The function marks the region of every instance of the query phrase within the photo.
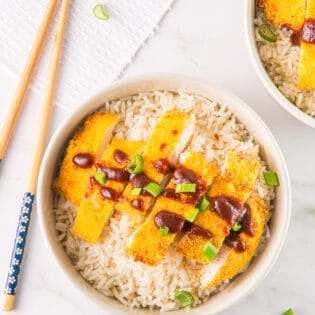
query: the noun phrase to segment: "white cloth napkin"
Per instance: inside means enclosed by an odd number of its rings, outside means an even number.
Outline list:
[[[63,56],[61,62],[56,99],[56,103],[66,109],[75,108],[84,98],[118,78],[137,52],[157,26],[172,4],[174,0],[105,0],[101,1],[81,0],[73,0],[68,21],[66,37],[64,44]],[[26,1],[12,0],[1,1],[0,20],[0,62],[4,63],[13,71],[20,75],[23,69],[38,27],[41,22],[48,0],[30,0]],[[33,80],[32,86],[36,89],[43,91],[46,80],[54,33],[57,23],[59,14],[56,13],[53,24]],[[104,4],[110,19],[106,21],[97,20],[92,13],[93,7],[99,3]]]

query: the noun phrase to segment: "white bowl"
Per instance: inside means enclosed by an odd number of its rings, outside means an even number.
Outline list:
[[[137,314],[158,313],[158,311],[136,310],[131,310],[113,299],[102,295],[86,282],[74,268],[72,263],[57,238],[57,232],[55,228],[55,220],[52,208],[52,184],[56,174],[58,166],[66,145],[76,129],[82,122],[88,114],[96,110],[105,101],[111,100],[142,92],[156,90],[183,91],[204,96],[226,105],[233,111],[240,121],[244,123],[261,147],[261,155],[266,160],[269,167],[278,174],[281,184],[276,193],[275,207],[271,222],[271,238],[261,254],[254,260],[246,272],[238,277],[224,290],[201,305],[189,310],[182,310],[171,312],[175,315],[184,314],[207,315],[216,314],[220,312],[246,296],[260,284],[276,261],[285,239],[290,219],[291,203],[289,179],[286,165],[278,145],[271,132],[257,114],[247,105],[237,97],[208,83],[177,75],[161,74],[163,75],[144,76],[114,84],[83,104],[71,117],[64,122],[54,135],[47,148],[41,167],[38,186],[38,209],[41,228],[52,255],[67,277],[91,299],[101,305],[104,310],[111,314]]]
[[[256,43],[255,36],[255,28],[254,24],[255,12],[255,4],[256,0],[246,0],[245,22],[245,26],[247,42],[251,58],[254,65],[256,71],[261,81],[265,88],[279,105],[293,116],[302,122],[311,127],[315,128],[315,119],[301,110],[297,107],[282,94],[273,82],[269,76],[264,66],[259,54]]]

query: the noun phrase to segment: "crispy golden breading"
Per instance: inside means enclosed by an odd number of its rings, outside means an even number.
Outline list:
[[[178,160],[178,157],[186,145],[190,138],[193,130],[193,126],[191,118],[187,115],[176,110],[171,110],[162,115],[159,120],[152,133],[143,153],[144,165],[144,172],[146,176],[156,183],[161,184],[165,175],[158,172],[154,166],[154,162],[161,159],[167,159],[171,166],[175,166]],[[129,183],[122,195],[122,200],[115,206],[116,210],[129,214],[136,221],[142,221],[146,214],[147,209],[153,202],[153,198],[147,195],[135,196],[131,196],[132,184]],[[141,211],[131,206],[131,202],[136,199],[141,199],[143,203],[143,206]]]
[[[159,228],[154,224],[154,218],[148,218],[136,232],[133,237],[130,245],[126,249],[126,253],[131,256],[132,256],[135,261],[141,262],[152,266],[156,266],[164,257],[166,255],[169,244],[173,241],[174,235],[170,233],[166,236],[161,236],[159,232]]]
[[[191,147],[190,147],[181,155],[180,159],[181,165],[194,173],[207,183],[209,185],[211,184],[214,177],[217,176],[218,172],[218,168],[216,164],[211,164],[206,161],[203,155],[203,154],[193,151]],[[177,185],[173,183],[174,179],[174,177],[169,183],[167,187],[168,188],[175,189],[176,186]]]
[[[277,27],[284,25],[289,25],[291,29],[298,30],[302,25],[304,20],[305,6],[305,0],[260,0],[259,3],[264,10],[265,15],[268,21],[269,21]]]
[[[228,156],[223,176],[219,174],[213,181],[208,194],[209,199],[221,195],[233,197],[244,203],[248,198],[253,188],[253,186],[257,177],[260,165],[256,159],[244,159],[237,155],[236,152],[231,152]],[[187,257],[191,259],[196,259],[202,263],[207,263],[209,262],[206,257],[202,254],[202,250],[207,242],[210,240],[213,245],[219,250],[221,247],[226,236],[229,235],[231,227],[230,224],[220,217],[216,212],[209,210],[212,206],[211,202],[209,208],[203,212],[198,214],[194,224],[208,231],[213,235],[211,239],[200,235],[194,235],[188,232],[183,236],[178,245],[177,250],[182,253]]]
[[[239,236],[246,244],[246,248],[245,252],[237,252],[233,249],[229,248],[225,245],[221,248],[224,252],[223,257],[220,257],[220,253],[216,258],[201,271],[201,279],[202,289],[205,289],[217,286],[224,281],[233,277],[241,271],[251,260],[260,242],[269,214],[268,204],[264,200],[257,197],[253,197],[248,200],[249,207],[250,205],[252,219],[255,235],[252,237],[243,232]]]
[[[300,57],[298,69],[298,82],[297,87],[300,89],[315,89],[315,45],[301,41]]]
[[[119,201],[115,206],[115,210],[128,214],[134,225],[137,225],[142,222],[145,218],[146,212],[152,205],[154,201],[154,199],[151,195],[147,194],[145,195],[141,194],[133,197],[132,193],[133,189],[132,184],[129,183],[126,187]],[[141,200],[142,205],[141,209],[134,208],[131,204],[134,200]]]
[[[193,129],[192,122],[190,116],[177,110],[171,110],[162,115],[159,120],[152,133],[144,151],[143,156],[145,163],[145,172],[148,177],[159,183],[163,180],[163,174],[159,173],[154,166],[153,162],[160,159],[168,159],[171,165],[175,166],[178,160],[179,155],[185,147],[191,136]]]
[[[177,246],[177,251],[181,253],[188,258],[197,260],[202,263],[206,264],[210,262],[202,253],[202,251],[207,242],[210,241],[219,251],[225,238],[230,232],[230,227],[228,223],[224,220],[219,217],[216,213],[208,209],[207,210],[199,214],[194,222],[195,225],[202,228],[207,231],[209,231],[213,236],[210,238],[200,235],[193,234],[188,230],[184,235],[179,242]]]
[[[159,227],[157,227],[154,222],[155,217],[160,211],[165,211],[179,215],[184,219],[195,205],[191,203],[184,203],[180,200],[184,197],[185,193],[179,194],[181,199],[173,199],[162,196],[158,197],[150,214],[142,226],[137,229],[131,241],[130,245],[126,248],[126,252],[136,260],[149,265],[157,265],[166,254],[169,246],[174,240],[176,233],[170,233],[166,236],[160,236]],[[184,167],[191,170],[204,181],[205,185],[204,191],[201,191],[202,194],[206,192],[207,188],[211,183],[213,179],[217,174],[218,170],[216,165],[206,163],[202,155],[198,153],[189,150],[183,154],[184,158],[181,162]],[[174,177],[166,188],[172,190],[175,186],[173,182]]]
[[[108,113],[95,113],[86,120],[83,126],[75,135],[68,145],[66,152],[59,174],[58,178],[54,184],[54,189],[62,193],[67,200],[71,201],[76,206],[78,206],[83,196],[88,183],[89,178],[94,167],[88,168],[82,168],[73,163],[73,157],[79,153],[88,153],[92,155],[95,162],[99,157],[100,151],[111,139],[113,130],[118,120],[118,116]]]
[[[127,183],[111,180],[107,180],[107,182],[103,185],[96,183],[92,183],[88,189],[82,201],[81,201],[77,216],[71,231],[75,235],[92,244],[97,241],[103,229],[103,227],[109,220],[114,210],[114,206],[117,201],[104,198],[101,193],[101,188],[106,188],[113,189],[116,195],[119,196],[123,191]],[[141,152],[145,144],[143,141],[132,141],[121,139],[113,139],[112,143],[109,144],[102,157],[102,160],[98,162],[103,166],[114,168],[125,168],[128,163],[128,160],[122,164],[118,163],[114,158],[114,152],[118,149],[127,154],[129,161],[132,154]]]
[[[111,200],[106,200],[101,196],[100,189],[101,188],[97,185],[94,184],[89,187],[88,191],[85,196],[81,202],[77,216],[75,220],[74,224],[71,229],[72,234],[76,235],[90,244],[94,244],[98,239],[103,229],[104,224],[109,218],[113,212],[113,208],[116,202]]]
[[[312,43],[308,43],[301,40],[300,47],[300,57],[298,69],[298,88],[303,89],[315,89],[315,45]],[[315,0],[308,0],[307,3],[305,15],[305,19],[315,19]]]
[[[210,198],[220,195],[224,195],[231,196],[238,199],[243,202],[247,200],[253,188],[253,185],[257,177],[260,166],[259,162],[255,159],[245,159],[240,156],[234,151],[229,154],[227,159],[223,176],[218,176],[213,183],[210,190],[209,195]]]

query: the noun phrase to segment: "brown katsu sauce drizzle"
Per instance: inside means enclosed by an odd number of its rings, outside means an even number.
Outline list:
[[[130,176],[131,183],[133,188],[143,188],[151,182],[153,182],[143,173],[141,174],[134,174]]]
[[[197,188],[196,186],[197,191],[202,191],[202,190],[206,191],[207,190],[207,186],[205,182],[196,174],[192,171],[182,166],[180,166],[175,170],[174,175],[174,184],[191,183],[192,183],[196,184]]]
[[[183,231],[185,233],[191,238],[192,238],[195,236],[199,237],[198,236],[209,239],[213,237],[213,235],[212,233],[197,225],[186,221],[184,226]]]
[[[124,183],[127,183],[130,179],[130,175],[128,171],[127,170],[123,168],[119,168],[107,167],[99,163],[96,163],[95,166],[97,170],[97,172],[101,173],[106,174],[107,179]],[[119,193],[115,190],[109,187],[104,187],[93,177],[90,178],[90,182],[91,186],[96,184],[100,186],[100,192],[102,197],[109,200],[118,201],[120,196],[120,193]],[[123,156],[125,153],[119,150],[116,150],[114,154],[114,158],[118,164],[120,162],[118,161],[123,161],[124,156]],[[115,155],[116,152],[116,156]]]
[[[107,177],[107,179],[125,183],[126,182],[128,182],[130,178],[130,176],[129,172],[125,169],[116,168],[103,166],[102,165],[97,163],[96,166],[98,172],[102,173],[106,173]]]
[[[231,229],[230,235],[225,239],[224,243],[238,252],[244,252],[246,249],[246,245],[245,241],[240,238],[240,233],[244,232],[245,233],[250,236],[253,237],[255,234],[253,227],[252,217],[251,214],[251,210],[248,204],[245,204],[241,215],[238,222],[241,226],[240,230],[236,232],[232,230]]]
[[[153,165],[157,172],[164,175],[171,172],[172,170],[172,168],[167,158],[164,158],[157,160],[153,162]]]
[[[89,168],[93,166],[94,162],[94,157],[89,153],[79,153],[75,155],[72,160],[74,164],[81,168]]]
[[[91,186],[96,185],[98,185],[101,196],[105,199],[116,201],[118,201],[120,196],[120,193],[119,193],[113,189],[109,187],[105,187],[100,184],[94,177],[90,177],[90,184]]]
[[[183,166],[180,166],[175,170],[174,174],[174,178],[173,183],[176,184],[185,184],[189,183],[196,184],[196,192],[192,193],[182,193],[182,195],[177,194],[181,197],[181,202],[184,203],[197,204],[200,199],[207,189],[207,184],[196,174],[192,171],[188,169]],[[170,199],[171,198],[175,199],[178,197],[175,195],[171,192],[168,193]]]
[[[180,197],[181,196],[177,193],[176,193],[174,189],[168,188],[166,189],[165,189],[162,195],[163,196],[167,198],[175,199],[179,199]]]
[[[292,28],[290,24],[289,24],[286,23],[281,26],[288,30],[292,31],[292,33],[290,37],[290,41],[293,46],[300,46],[301,36],[301,29],[297,29],[297,30]]]
[[[130,204],[132,207],[138,210],[143,210],[143,201],[140,199],[135,199],[131,201]]]
[[[145,190],[143,188],[150,183],[154,182],[148,177],[148,176],[143,173],[141,174],[132,174],[130,177],[132,188],[142,188],[140,194],[140,195],[145,196],[151,196],[151,194]],[[131,204],[135,201],[133,199],[130,203],[131,206],[136,209],[141,210],[142,210],[142,204],[140,209],[139,207],[138,209],[138,205],[137,203]],[[139,199],[134,199],[137,200]]]
[[[199,202],[201,198],[204,193],[204,191],[200,191],[198,190],[194,193],[184,193],[186,198],[182,198],[181,202],[184,204],[190,204],[195,205]]]
[[[301,39],[301,35],[300,32],[293,31],[293,32],[290,37],[291,44],[294,46],[300,46]]]
[[[113,155],[116,162],[120,164],[127,164],[129,162],[128,155],[124,152],[120,150],[117,149],[115,150]]]
[[[233,231],[232,230],[230,234],[224,241],[224,243],[228,246],[234,249],[235,251],[240,252],[244,252],[246,249],[246,245],[245,241],[239,238],[239,233]]]
[[[305,20],[302,27],[301,36],[301,40],[307,43],[315,44],[315,20],[313,19],[305,19]]]
[[[212,210],[216,212],[219,216],[232,226],[235,222],[237,222],[241,214],[242,214],[244,205],[241,201],[235,198],[229,196],[219,195],[219,196],[212,198],[213,202],[213,206]]]
[[[179,233],[183,228],[184,227],[185,219],[177,214],[166,211],[161,211],[155,215],[154,220],[155,225],[159,228],[164,227],[168,227],[169,229],[169,233]]]
[[[174,184],[191,183],[197,183],[197,182],[199,178],[194,172],[182,166],[180,166],[175,170],[174,175]]]
[[[308,18],[310,19],[305,19],[305,20],[301,28],[297,30],[293,29],[290,24],[283,24],[282,26],[287,29],[293,31],[290,37],[291,44],[295,46],[300,46],[301,41],[305,42],[306,43],[315,44],[315,20]]]
[[[240,222],[239,222],[242,227],[241,226],[240,232],[243,232],[247,234],[252,237],[256,235],[255,234],[253,226],[252,218],[251,214],[251,210],[248,204],[245,204],[244,206],[244,210]]]
[[[112,201],[117,201],[119,199],[119,195],[121,195],[118,193],[113,189],[109,187],[101,187],[100,191],[103,198],[104,197],[105,199],[114,200]]]

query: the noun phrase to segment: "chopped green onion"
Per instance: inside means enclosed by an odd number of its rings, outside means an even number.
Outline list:
[[[259,26],[258,31],[259,35],[264,39],[270,42],[276,42],[277,40],[277,36],[271,29],[270,24],[263,24]]]
[[[232,230],[236,232],[240,230],[242,228],[241,224],[240,224],[237,222],[233,224],[235,225],[232,226]]]
[[[160,227],[159,232],[161,236],[167,236],[169,233],[169,228],[166,226],[162,226],[164,227]]]
[[[217,254],[218,252],[217,248],[210,242],[208,241],[205,245],[203,249],[202,250],[202,254],[210,261],[212,261]]]
[[[127,171],[131,174],[139,174],[143,172],[144,167],[144,163],[143,158],[141,155],[137,154],[133,154],[132,159],[131,157],[131,161],[127,166]]]
[[[94,177],[97,182],[101,184],[105,184],[107,180],[107,178],[106,173],[101,173],[96,170],[94,174]]]
[[[103,5],[101,4],[97,4],[99,5],[94,6],[93,11],[94,16],[98,19],[101,20],[107,20],[109,19],[109,15],[107,14]]]
[[[148,192],[155,197],[157,197],[163,190],[163,188],[159,185],[153,182],[152,182],[148,184],[144,187],[144,190]]]
[[[266,184],[272,186],[278,186],[280,185],[279,180],[277,174],[278,173],[270,172],[264,172],[263,174]]]
[[[174,297],[178,300],[182,307],[189,307],[193,305],[194,303],[194,299],[192,295],[187,291],[183,290],[175,293]]]
[[[197,192],[196,191],[196,184],[190,183],[185,183],[181,184],[178,184],[177,183],[175,192],[178,193]]]
[[[294,313],[292,309],[291,308],[289,309],[283,313],[281,314],[284,315],[294,315]]]
[[[140,195],[142,188],[138,187],[140,188],[134,188],[131,193],[131,195]]]
[[[199,212],[199,209],[198,208],[194,208],[190,210],[190,211],[185,218],[188,222],[192,222],[194,221],[196,217]]]
[[[209,205],[210,203],[206,197],[204,195],[201,200],[197,206],[197,207],[200,211],[201,212],[205,211]]]

